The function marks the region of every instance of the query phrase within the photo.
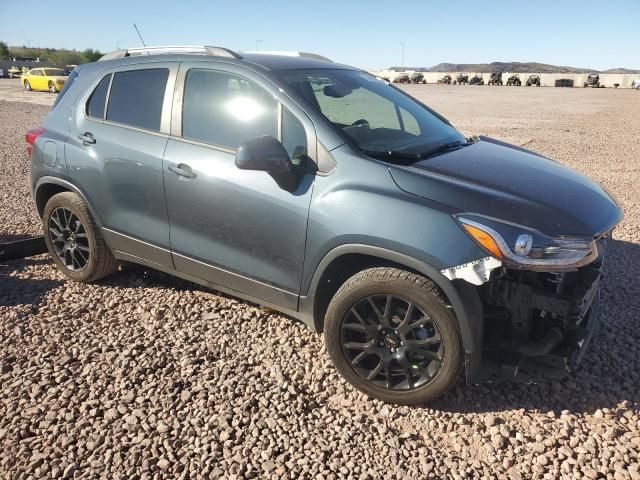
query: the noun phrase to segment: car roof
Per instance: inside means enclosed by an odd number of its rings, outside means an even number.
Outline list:
[[[319,55],[300,52],[255,52],[237,53],[217,47],[202,47],[221,54],[208,54],[204,52],[188,52],[178,51],[171,53],[158,51],[151,54],[137,54],[129,56],[127,51],[118,51],[108,54],[99,61],[83,65],[83,69],[90,69],[98,64],[102,67],[132,64],[163,62],[208,61],[220,63],[220,62],[255,67],[268,71],[306,69],[347,69],[356,70],[356,68],[336,63]],[[164,47],[149,47],[159,49]]]

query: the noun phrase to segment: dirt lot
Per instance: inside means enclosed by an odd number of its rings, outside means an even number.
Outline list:
[[[23,89],[20,79],[6,79],[0,78],[0,101],[7,100],[42,105],[52,105],[55,99],[56,95],[48,92],[30,92]]]
[[[601,325],[579,371],[567,380],[530,385],[506,383],[468,387],[461,383],[444,398],[425,408],[396,407],[370,400],[346,385],[332,368],[320,337],[292,320],[164,275],[134,267],[94,286],[65,281],[45,256],[0,266],[0,478],[254,478],[568,478],[639,479],[640,421],[640,145],[640,91],[452,86],[406,86],[407,90],[442,113],[467,134],[484,133],[513,141],[548,155],[595,178],[615,194],[627,215],[615,233],[606,266]],[[0,241],[39,231],[39,222],[30,203],[23,133],[38,124],[47,107],[10,101],[21,97],[0,83]],[[28,100],[51,101],[49,94],[30,93]]]

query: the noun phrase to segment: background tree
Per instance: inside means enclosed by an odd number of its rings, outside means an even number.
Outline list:
[[[91,49],[92,48],[87,48],[89,49],[85,49],[82,53],[82,56],[85,62],[93,62],[98,60],[104,55],[100,51]]]
[[[95,61],[103,55],[100,51],[88,48],[81,52],[76,50],[45,48],[38,48],[34,47],[30,48],[24,47],[13,47],[9,48],[11,56],[27,58],[39,58],[43,61],[48,61],[52,63],[63,65],[75,65]]]
[[[10,52],[8,46],[5,42],[0,41],[0,59],[9,59],[10,55]]]

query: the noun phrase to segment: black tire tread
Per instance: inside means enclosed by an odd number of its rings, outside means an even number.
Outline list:
[[[85,283],[91,283],[108,276],[117,270],[117,262],[103,238],[97,225],[87,206],[80,196],[73,192],[61,192],[51,197],[44,208],[46,213],[49,209],[50,204],[59,204],[62,202],[67,202],[80,213],[86,225],[87,229],[90,229],[93,235],[95,244],[95,251],[90,253],[94,254],[95,262],[92,270],[88,276],[80,280]],[[45,231],[47,227],[45,224]]]
[[[336,310],[340,299],[354,289],[381,282],[394,282],[409,283],[421,290],[442,305],[449,316],[454,330],[459,341],[459,328],[454,314],[448,310],[444,295],[433,281],[419,274],[393,267],[375,267],[358,272],[348,279],[338,290],[332,299],[327,309],[325,318],[334,320],[337,315]],[[409,405],[423,403],[436,397],[430,397],[426,399],[417,399],[413,392],[404,393],[378,394],[372,389],[366,389],[355,386],[366,393],[392,403]],[[452,375],[452,380],[448,386],[438,392],[437,396],[444,394],[455,382],[462,372],[464,365],[462,346],[459,342],[459,354],[456,365]],[[325,327],[325,339],[328,352],[335,363],[335,357],[338,353],[332,343],[327,341],[328,329]]]

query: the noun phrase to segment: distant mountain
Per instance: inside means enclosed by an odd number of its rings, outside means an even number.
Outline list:
[[[493,63],[471,64],[465,64],[443,63],[430,67],[390,67],[390,69],[398,71],[405,70],[440,72],[457,72],[461,71],[482,73],[499,72],[525,73],[526,72],[549,73],[640,73],[640,70],[634,70],[622,68],[611,69],[603,71],[599,71],[594,69],[559,66],[534,62],[491,62]]]
[[[610,69],[602,71],[601,73],[622,74],[640,74],[640,70],[636,70],[623,68],[613,68],[615,69]]]

